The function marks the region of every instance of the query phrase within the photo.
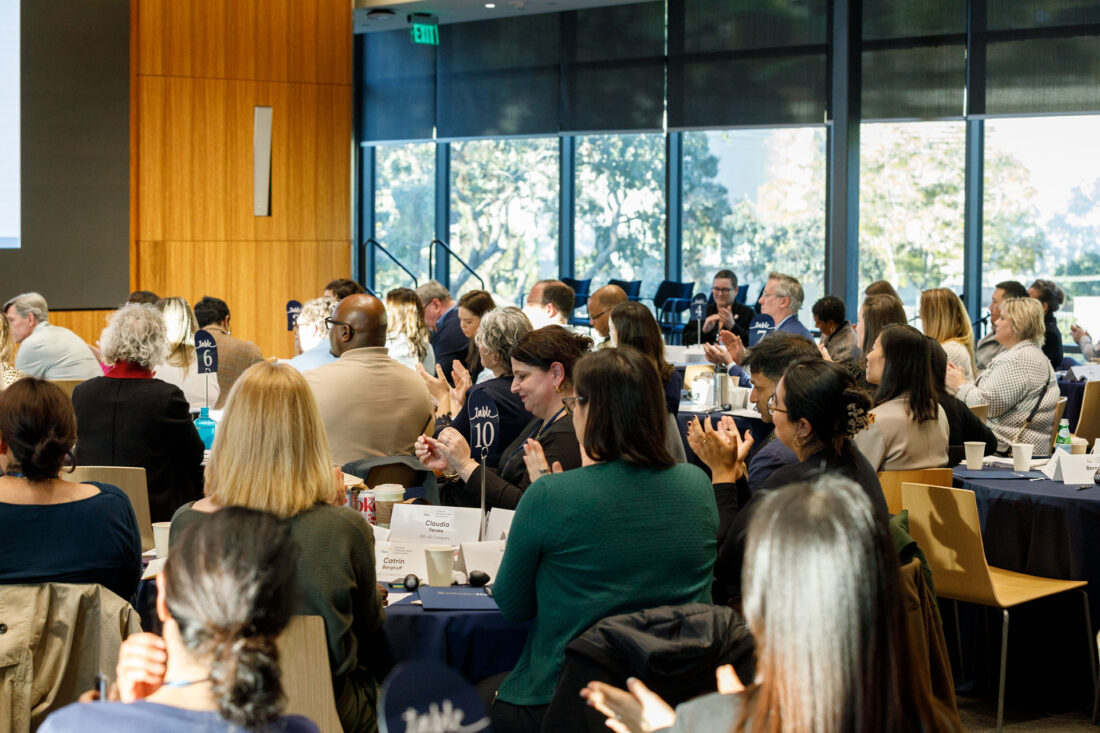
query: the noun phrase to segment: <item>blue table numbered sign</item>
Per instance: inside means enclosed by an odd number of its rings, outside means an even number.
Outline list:
[[[415,660],[400,663],[392,670],[383,683],[379,694],[378,727],[380,733],[490,733],[491,725],[484,707],[473,686],[455,671],[438,662],[427,660]]]
[[[211,374],[216,375],[218,368],[218,355],[216,341],[208,331],[200,329],[194,334],[198,374],[207,374],[206,380],[207,384],[206,391],[206,408],[210,407],[209,392],[209,379]]]
[[[759,314],[753,317],[749,327],[749,348],[753,347],[763,338],[775,330],[775,322],[771,315],[763,314]]]
[[[465,408],[469,417],[471,456],[481,462],[481,537],[485,534],[487,518],[486,509],[485,482],[486,466],[496,464],[499,454],[499,433],[500,429],[499,410],[494,400],[485,391],[477,391],[470,395]]]
[[[297,320],[302,310],[302,305],[298,300],[287,300],[286,308],[287,326],[288,331],[293,331],[296,325]]]
[[[697,339],[696,343],[702,344],[702,324],[706,317],[707,303],[707,298],[704,294],[700,293],[695,295],[692,299],[690,307],[690,319],[697,322]]]

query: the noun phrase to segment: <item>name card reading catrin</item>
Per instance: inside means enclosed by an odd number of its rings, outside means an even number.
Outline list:
[[[427,577],[427,567],[424,549],[426,545],[415,543],[381,542],[375,544],[376,572],[377,580],[384,582],[394,582],[403,580],[408,574],[412,573],[423,579]]]
[[[396,504],[393,509],[389,538],[391,542],[419,542],[427,544],[443,544],[458,545],[464,542],[477,542],[480,529],[480,510],[474,508],[446,507],[422,505]]]

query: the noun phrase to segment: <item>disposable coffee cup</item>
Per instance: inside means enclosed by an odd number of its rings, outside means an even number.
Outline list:
[[[156,557],[163,558],[168,555],[170,527],[171,522],[156,522],[152,524]]]
[[[1017,472],[1025,472],[1030,471],[1031,465],[1031,459],[1033,451],[1033,445],[1028,443],[1012,443],[1013,469]]]
[[[437,545],[425,547],[428,585],[434,587],[446,587],[451,585],[452,573],[454,565],[454,549],[450,546]]]
[[[966,461],[966,466],[968,470],[982,470],[983,462],[985,443],[981,441],[966,441],[964,445]]]
[[[1072,437],[1071,454],[1076,455],[1084,454],[1087,452],[1088,442],[1086,438],[1075,436]]]
[[[400,484],[381,484],[374,487],[376,522],[379,526],[388,527],[391,521],[393,505],[403,501],[405,490]]]

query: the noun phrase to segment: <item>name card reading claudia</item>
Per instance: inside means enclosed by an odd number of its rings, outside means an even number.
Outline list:
[[[448,544],[456,546],[464,542],[475,542],[479,539],[480,523],[480,510],[475,508],[448,507],[404,504],[396,504],[393,509],[389,538],[391,542],[419,542],[429,544]]]
[[[403,580],[408,574],[412,573],[423,579],[427,577],[427,568],[424,544],[414,543],[380,542],[375,544],[376,570],[376,576],[379,581],[392,582]]]

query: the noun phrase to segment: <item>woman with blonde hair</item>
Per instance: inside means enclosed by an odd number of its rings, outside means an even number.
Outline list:
[[[381,627],[380,600],[375,577],[372,530],[359,514],[336,505],[343,490],[342,475],[333,468],[326,433],[314,396],[303,376],[290,365],[260,362],[247,369],[231,390],[206,471],[206,498],[178,510],[172,522],[172,540],[188,526],[223,507],[237,506],[266,511],[289,520],[292,538],[303,548],[297,566],[296,614],[319,615],[324,619],[338,713],[346,731],[374,731],[377,681],[374,673],[376,646],[370,643]]]
[[[183,391],[192,412],[198,412],[201,406],[212,406],[217,403],[220,390],[216,373],[199,374],[194,338],[199,326],[189,303],[182,297],[168,297],[157,301],[156,306],[161,312],[165,322],[168,353],[164,361],[154,368],[155,377],[176,386]]]
[[[386,346],[390,357],[414,370],[419,363],[430,373],[435,373],[435,357],[433,348],[430,343],[430,333],[425,319],[423,306],[415,292],[407,288],[396,288],[386,294],[385,303],[387,322],[387,333]]]
[[[948,363],[946,377],[946,388],[969,406],[989,404],[988,423],[998,441],[998,451],[1006,455],[1012,443],[1031,443],[1037,455],[1049,452],[1055,410],[1059,397],[1059,389],[1051,363],[1042,350],[1044,339],[1044,313],[1039,301],[1031,298],[1010,298],[1000,304],[1000,317],[994,323],[996,340],[1006,349],[994,357],[975,382],[968,380],[962,370]]]
[[[964,306],[956,293],[946,287],[922,291],[919,311],[925,335],[937,340],[943,347],[948,356],[948,361],[960,368],[968,379],[972,380],[977,372],[975,359],[973,330]]]
[[[26,375],[14,367],[15,344],[11,336],[10,325],[5,317],[0,316],[0,392],[19,379]]]

